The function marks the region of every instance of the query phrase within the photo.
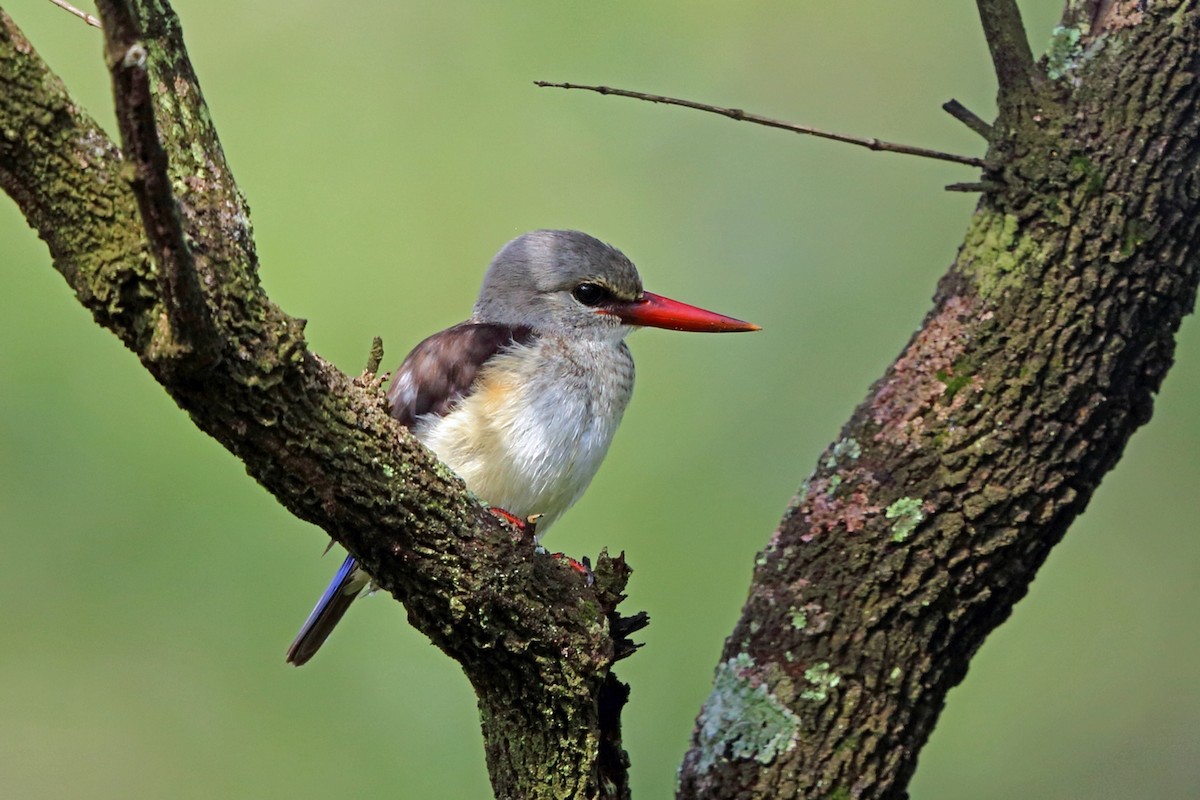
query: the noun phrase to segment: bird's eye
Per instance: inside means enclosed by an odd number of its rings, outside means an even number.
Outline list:
[[[573,289],[572,294],[577,301],[586,306],[592,307],[596,306],[610,298],[610,292],[604,287],[595,283],[586,282],[580,284]]]

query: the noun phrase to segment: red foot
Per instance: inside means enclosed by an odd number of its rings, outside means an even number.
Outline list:
[[[536,531],[536,522],[542,515],[538,514],[522,519],[504,509],[493,506],[488,508],[489,512],[498,518],[511,524],[523,535],[533,537]]]
[[[550,557],[560,560],[566,561],[568,566],[575,571],[585,577],[586,583],[589,586],[593,585],[595,578],[590,566],[590,560],[586,557],[582,558],[582,562],[568,556],[563,553],[553,553]]]

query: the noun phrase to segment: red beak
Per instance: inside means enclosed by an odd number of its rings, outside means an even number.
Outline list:
[[[649,292],[644,292],[641,299],[625,303],[613,304],[598,311],[613,314],[629,325],[652,327],[691,332],[736,332],[761,330],[760,326],[683,303]]]

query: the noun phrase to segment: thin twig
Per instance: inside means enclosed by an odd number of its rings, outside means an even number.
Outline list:
[[[951,99],[941,106],[944,110],[986,140],[990,141],[993,133],[991,125],[955,99]]]
[[[999,102],[1002,112],[1015,103],[1020,104],[1028,95],[1038,74],[1020,13],[1015,0],[976,0],[986,40],[988,44],[999,86]]]
[[[947,153],[930,149],[889,142],[873,138],[866,138],[836,133],[808,126],[781,121],[746,112],[740,109],[720,107],[699,102],[608,87],[539,81],[534,84],[540,87],[587,90],[602,94],[633,98],[650,102],[684,107],[725,116],[732,119],[861,146],[876,151],[892,152],[952,162],[977,167],[984,167],[983,159]]]
[[[64,10],[65,10],[81,19],[88,24],[97,28],[101,28],[101,23],[96,17],[80,10],[64,0],[49,0],[55,5]]]

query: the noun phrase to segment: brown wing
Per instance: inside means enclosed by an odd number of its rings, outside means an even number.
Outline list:
[[[431,413],[442,416],[449,412],[460,398],[467,394],[484,364],[502,350],[514,344],[525,344],[533,339],[532,331],[523,327],[515,328],[494,324],[468,322],[459,324],[428,337],[414,348],[396,371],[387,395],[393,416],[403,425],[411,428],[420,416]]]

